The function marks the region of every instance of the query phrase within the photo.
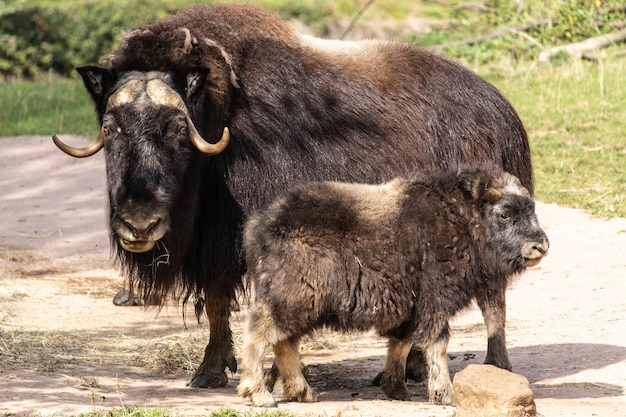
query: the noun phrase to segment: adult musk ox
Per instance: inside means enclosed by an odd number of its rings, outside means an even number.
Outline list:
[[[194,387],[222,386],[227,383],[225,368],[236,369],[229,324],[229,307],[245,270],[241,242],[241,228],[246,214],[266,204],[278,193],[302,181],[323,180],[379,183],[426,166],[447,167],[470,161],[492,161],[518,177],[532,194],[533,187],[529,147],[526,133],[516,112],[495,88],[471,72],[449,60],[407,44],[374,41],[360,42],[327,41],[296,34],[290,25],[264,9],[241,5],[197,6],[124,35],[119,48],[108,57],[108,68],[88,66],[77,68],[94,102],[102,128],[97,140],[88,148],[73,149],[55,138],[55,144],[71,155],[84,158],[104,148],[107,168],[111,238],[120,262],[134,287],[144,295],[176,294],[186,299],[204,298],[211,334],[202,362],[189,383]],[[486,362],[511,369],[505,345],[505,300],[503,291],[479,299],[489,334]]]
[[[504,291],[510,279],[529,266],[536,265],[548,251],[548,239],[538,224],[531,196],[517,178],[491,165],[429,176],[419,176],[412,180],[395,180],[379,186],[330,182],[314,183],[300,187],[279,198],[266,210],[251,217],[244,231],[244,249],[256,300],[249,317],[244,337],[242,377],[237,391],[257,406],[276,406],[264,383],[263,360],[269,347],[273,346],[276,364],[283,379],[284,397],[306,402],[315,401],[316,396],[301,372],[298,350],[300,338],[323,326],[345,331],[375,329],[388,339],[388,355],[381,382],[385,394],[392,399],[410,400],[405,383],[405,363],[412,344],[422,348],[429,367],[429,400],[439,404],[454,404],[454,394],[447,366],[448,320],[475,298],[484,298],[490,291]]]

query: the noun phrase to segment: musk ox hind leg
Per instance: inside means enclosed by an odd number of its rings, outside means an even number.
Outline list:
[[[267,388],[270,392],[273,392],[275,386],[280,376],[280,373],[276,362],[274,362],[269,370],[264,373],[265,384]],[[308,369],[303,362],[300,362],[300,368],[302,373],[307,381],[309,376]],[[379,374],[382,375],[382,372]]]
[[[237,365],[233,350],[232,335],[229,322],[230,310],[232,300],[229,296],[209,298],[204,302],[209,322],[210,335],[209,342],[205,349],[204,357],[202,362],[187,385],[197,388],[213,388],[226,386],[228,379],[225,370],[226,366],[234,373],[237,369]]]
[[[387,397],[398,400],[409,401],[410,397],[405,382],[405,370],[407,357],[412,345],[412,340],[398,339],[390,337],[388,343],[388,352],[385,367],[382,374],[380,384]]]
[[[276,364],[282,379],[284,395],[285,399],[293,399],[300,402],[315,402],[317,399],[317,395],[308,383],[303,373],[299,353],[299,337],[291,337],[285,340],[277,342],[273,347],[276,359]]]
[[[405,380],[411,380],[417,382],[421,382],[425,380],[428,372],[426,363],[423,352],[418,348],[414,346],[410,351],[407,358],[405,374]],[[374,378],[371,383],[374,386],[380,386],[383,373],[381,370]]]
[[[447,361],[447,349],[449,338],[449,329],[446,324],[446,327],[439,335],[433,343],[426,346],[423,348],[428,367],[429,380],[428,385],[429,401],[434,404],[447,405],[454,405],[454,392],[452,383],[450,378]]]

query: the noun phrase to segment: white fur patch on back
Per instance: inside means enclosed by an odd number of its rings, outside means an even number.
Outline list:
[[[300,43],[302,46],[327,55],[338,56],[345,58],[350,58],[364,62],[377,58],[381,55],[380,50],[381,41],[373,40],[352,41],[334,40],[320,38],[308,35],[299,34]]]
[[[407,181],[402,179],[395,179],[379,185],[352,183],[329,182],[329,187],[336,190],[350,199],[356,212],[362,216],[363,220],[375,222],[380,222],[395,216],[398,212],[400,208],[400,201],[403,197],[402,192],[405,188]]]

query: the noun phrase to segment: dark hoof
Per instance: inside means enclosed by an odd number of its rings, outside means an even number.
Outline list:
[[[386,377],[384,371],[381,380],[381,385],[382,389],[385,394],[389,399],[405,401],[410,401],[411,399],[407,387],[403,379],[398,379],[397,376],[393,378]]]
[[[411,380],[418,383],[424,381],[427,377],[427,367],[421,350],[416,349],[412,349],[409,353],[407,360],[405,374],[405,380]],[[379,372],[371,382],[371,386],[380,386],[383,373]]]
[[[492,365],[497,367],[511,372],[512,370],[512,366],[508,358],[498,358],[491,356],[490,357],[489,353],[485,359],[484,364]]]
[[[187,385],[193,388],[216,388],[225,387],[228,382],[228,378],[225,372],[217,374],[198,374],[194,375]]]
[[[411,401],[411,398],[405,386],[404,389],[397,389],[389,391],[390,392],[385,391],[386,396],[390,399],[394,400],[407,401]]]
[[[141,305],[141,302],[137,296],[129,290],[123,289],[117,292],[113,299],[113,304],[117,306],[137,306]]]

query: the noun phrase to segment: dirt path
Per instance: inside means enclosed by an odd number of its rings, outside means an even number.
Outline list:
[[[159,407],[180,415],[200,415],[225,405],[248,411],[247,403],[234,394],[239,374],[233,375],[228,387],[216,390],[198,390],[185,387],[185,381],[197,364],[206,341],[207,329],[187,316],[185,328],[180,306],[172,304],[159,313],[134,307],[115,307],[110,300],[124,280],[111,268],[105,219],[105,193],[103,155],[81,160],[70,158],[57,151],[48,137],[1,138],[0,159],[0,415],[70,415],[122,406]],[[623,417],[626,413],[626,218],[607,221],[591,218],[579,211],[538,203],[539,218],[551,240],[550,254],[539,266],[525,274],[508,293],[508,345],[515,371],[530,379],[539,413],[545,416],[584,416]],[[342,335],[324,333],[304,345],[304,361],[311,366],[311,385],[319,391],[320,402],[312,404],[279,403],[279,408],[301,414],[372,417],[405,415],[442,417],[453,415],[454,408],[429,405],[425,402],[426,388],[423,384],[410,384],[413,402],[386,401],[378,388],[369,386],[369,381],[383,365],[385,342],[370,334]],[[475,308],[455,319],[449,351],[451,372],[459,371],[470,363],[482,363],[486,350],[485,330],[480,314]],[[232,317],[238,346],[244,311]]]

